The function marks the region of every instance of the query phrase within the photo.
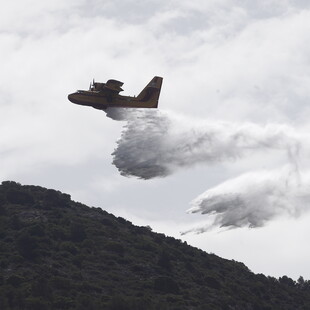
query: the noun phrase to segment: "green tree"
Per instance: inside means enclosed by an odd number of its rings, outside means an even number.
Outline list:
[[[36,238],[29,234],[29,232],[25,231],[24,231],[17,240],[17,248],[20,254],[21,255],[25,258],[30,260],[35,258],[36,257],[38,253],[37,254],[38,243]]]

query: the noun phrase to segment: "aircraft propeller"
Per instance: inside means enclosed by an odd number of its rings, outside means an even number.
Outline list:
[[[91,83],[90,81],[89,91],[90,89],[91,91],[94,87],[95,82],[94,77]]]

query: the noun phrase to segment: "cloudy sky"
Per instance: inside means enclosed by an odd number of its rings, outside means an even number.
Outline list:
[[[59,1],[18,0],[5,3],[0,13],[0,81],[0,179],[54,188],[70,194],[74,200],[102,208],[118,216],[123,216],[138,225],[149,225],[156,231],[182,239],[193,245],[226,258],[244,262],[252,271],[278,277],[286,274],[295,279],[301,275],[310,280],[309,260],[310,250],[308,243],[310,212],[310,136],[309,129],[310,103],[310,5],[305,0],[209,0],[176,1],[152,0],[75,0]],[[67,95],[77,89],[87,89],[92,78],[104,82],[111,77],[124,82],[125,95],[137,95],[155,74],[164,78],[158,111],[111,111],[107,113],[90,108],[74,105],[67,100]]]

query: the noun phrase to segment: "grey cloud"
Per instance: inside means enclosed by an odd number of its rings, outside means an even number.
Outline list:
[[[125,0],[107,1],[103,2],[99,0],[93,0],[91,1],[86,1],[82,4],[80,8],[83,15],[93,17],[99,16],[108,18],[112,18],[117,20],[122,23],[127,22],[125,23],[137,24],[144,23],[159,11],[163,10],[167,6],[167,2],[163,1],[157,1],[153,0],[147,1]]]

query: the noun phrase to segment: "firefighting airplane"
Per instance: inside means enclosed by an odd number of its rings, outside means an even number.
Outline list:
[[[158,101],[162,84],[163,77],[155,76],[149,83],[141,92],[137,97],[123,96],[118,93],[124,90],[120,87],[124,84],[119,81],[110,79],[105,83],[100,83],[93,81],[90,86],[88,90],[79,90],[76,92],[68,95],[68,99],[73,103],[86,106],[90,106],[96,109],[104,110],[110,107],[142,108],[158,108]]]

